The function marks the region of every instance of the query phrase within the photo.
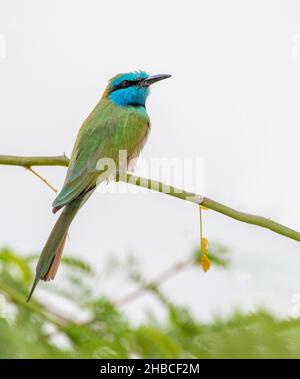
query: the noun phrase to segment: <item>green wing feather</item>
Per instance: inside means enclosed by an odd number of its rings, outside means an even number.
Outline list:
[[[118,164],[118,158],[119,150],[127,150],[128,156],[134,156],[138,146],[140,146],[145,138],[148,132],[149,119],[145,110],[138,110],[125,108],[114,105],[110,100],[102,99],[81,127],[72,153],[70,163],[63,188],[53,203],[54,211],[58,210],[81,194],[87,191],[95,186],[100,173],[96,168],[99,158],[112,158]]]
[[[144,108],[138,109],[134,107],[122,107],[114,105],[109,99],[102,99],[81,127],[72,153],[70,162],[63,188],[53,203],[54,212],[65,206],[65,207],[53,228],[39,259],[36,270],[36,277],[29,295],[28,300],[30,299],[39,280],[53,280],[57,271],[68,230],[71,223],[80,208],[85,202],[91,194],[94,187],[101,172],[97,171],[96,167],[97,163],[100,158],[111,158],[115,161],[117,166],[119,150],[127,150],[127,154],[130,159],[137,156],[146,139],[149,129],[149,120],[146,112]]]

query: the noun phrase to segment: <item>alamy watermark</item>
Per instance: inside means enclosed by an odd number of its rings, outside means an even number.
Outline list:
[[[171,192],[180,194],[186,191],[191,193],[204,194],[204,160],[201,158],[156,158],[146,159],[142,158],[136,159],[128,159],[128,155],[126,150],[120,150],[117,161],[109,157],[99,159],[96,166],[96,170],[100,173],[96,184],[102,183],[111,179],[119,179],[133,185],[140,184],[135,181],[145,181],[142,186],[154,190],[162,192],[167,194]],[[110,186],[106,186],[103,192],[114,193],[137,193],[146,191],[138,186],[128,186],[124,187]],[[128,179],[124,181],[124,175],[130,174],[134,168],[141,178],[134,175]],[[101,193],[104,187],[102,185]]]

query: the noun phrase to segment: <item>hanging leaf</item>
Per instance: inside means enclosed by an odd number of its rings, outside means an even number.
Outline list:
[[[201,237],[201,265],[204,272],[206,272],[210,269],[211,265],[211,263],[208,257],[208,242],[207,238],[203,237]]]
[[[211,267],[211,263],[208,257],[208,240],[203,235],[202,215],[201,211],[203,206],[199,205],[200,226],[200,227],[200,240],[201,260],[201,265],[204,272],[207,272],[210,268]]]

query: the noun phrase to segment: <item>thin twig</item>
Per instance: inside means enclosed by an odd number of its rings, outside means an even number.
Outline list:
[[[152,190],[174,197],[194,203],[198,205],[200,204],[207,208],[242,222],[263,227],[283,236],[290,238],[297,241],[300,241],[300,233],[292,229],[265,217],[250,214],[238,211],[223,204],[198,194],[187,192],[179,189],[172,186],[168,186],[163,183],[128,174],[120,176],[118,181],[121,181]],[[42,157],[24,157],[5,155],[0,155],[0,164],[7,165],[14,165],[26,167],[35,166],[68,166],[69,162],[68,158],[64,155],[51,157],[52,156]],[[165,188],[169,188],[166,193]]]
[[[202,215],[201,204],[199,207],[199,213],[200,229],[200,240],[201,254],[202,252],[202,246],[203,230]]]
[[[178,262],[160,274],[154,279],[150,281],[141,284],[141,286],[132,292],[120,299],[113,302],[116,306],[121,306],[126,304],[136,299],[141,296],[144,292],[148,290],[152,290],[160,286],[164,282],[180,272],[185,269],[189,266],[193,264],[194,260],[194,257],[184,261]]]
[[[56,193],[57,193],[57,189],[54,188],[47,180],[34,170],[33,171],[32,167],[27,167],[25,168],[29,171],[42,181],[52,190]]]

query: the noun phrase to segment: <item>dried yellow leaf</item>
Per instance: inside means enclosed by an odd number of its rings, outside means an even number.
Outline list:
[[[208,252],[208,246],[209,242],[208,242],[207,238],[203,237],[201,239],[201,253],[206,255]]]
[[[200,204],[199,207],[200,227],[200,240],[201,260],[201,265],[204,272],[206,272],[210,269],[211,265],[211,263],[208,257],[208,239],[203,236],[202,225],[202,215],[201,210],[203,209],[207,209]]]
[[[210,269],[211,265],[211,263],[207,255],[208,253],[208,244],[209,244],[208,240],[204,237],[202,237],[201,240],[201,265],[204,272],[206,272]]]
[[[210,268],[211,267],[211,263],[207,256],[208,255],[202,255],[201,258],[201,265],[204,272],[207,272]]]

